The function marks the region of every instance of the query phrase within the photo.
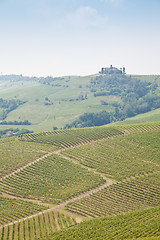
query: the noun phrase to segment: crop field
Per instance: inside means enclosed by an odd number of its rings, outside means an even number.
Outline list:
[[[120,240],[127,239],[137,239],[154,240],[158,240],[160,236],[159,228],[160,216],[160,208],[159,207],[155,208],[151,208],[146,210],[137,211],[129,213],[123,215],[119,215],[111,217],[104,217],[83,222],[79,224],[79,225],[67,230],[54,233],[49,237],[46,237],[45,240],[74,240],[72,239],[78,240],[82,240],[80,239],[86,240],[90,239],[94,240],[98,239],[103,240],[111,240],[120,239]]]
[[[57,211],[48,211],[46,212],[41,214],[37,214],[36,216],[11,224],[4,227],[0,228],[0,239],[3,240],[31,240],[42,238],[59,230],[76,225],[77,224],[75,218],[72,217],[68,215],[64,215],[64,214]]]
[[[40,133],[28,134],[21,136],[19,136],[19,140],[43,143],[52,144],[56,147],[59,148],[67,148],[79,145],[79,144],[83,144],[100,139],[113,137],[115,136],[134,133],[150,131],[156,129],[160,129],[160,123],[158,122],[156,123],[140,124],[136,125],[132,124],[132,125],[123,126],[105,127],[107,126],[95,127],[77,129],[61,130],[60,130],[44,132]]]
[[[14,196],[26,198],[35,199],[45,202],[58,203],[67,199],[75,195],[88,190],[95,187],[104,182],[104,179],[99,175],[89,171],[81,167],[80,165],[72,163],[71,161],[62,158],[56,155],[52,154],[52,155],[41,160],[27,167],[21,171],[3,179],[0,182],[0,186],[1,192]]]
[[[96,127],[78,129],[60,130],[29,134],[9,138],[0,140],[0,162],[1,160],[0,179],[0,240],[11,240],[70,239],[137,239],[150,237],[155,240],[159,238],[158,228],[160,199],[160,164],[159,160],[160,152],[160,122]]]
[[[12,172],[28,163],[29,163],[42,156],[48,153],[48,152],[52,152],[56,149],[54,146],[50,146],[46,144],[39,144],[31,143],[27,142],[17,141],[17,138],[12,137],[7,139],[0,140],[0,159],[1,163],[0,168],[0,177],[4,176]]]
[[[25,201],[18,199],[13,198],[8,198],[0,196],[0,225],[1,225],[26,217],[39,212],[40,211],[47,209],[48,208],[42,205],[35,204],[31,202]]]
[[[82,145],[75,148],[64,151],[63,150],[63,154],[68,156],[73,159],[76,159],[79,163],[91,168],[95,168],[98,172],[105,173],[107,177],[111,177],[117,180],[121,180],[125,178],[148,172],[153,172],[160,168],[159,162],[160,150],[160,140],[159,138],[160,130],[153,130],[152,132],[148,132],[138,133],[122,136],[118,136],[115,138],[110,138],[97,141],[86,145]]]
[[[123,132],[115,128],[109,127],[96,127],[92,128],[73,129],[65,130],[61,130],[48,132],[33,134],[27,134],[21,137],[20,135],[19,139],[21,140],[25,140],[29,141],[45,143],[52,144],[57,147],[60,148],[66,148],[74,146],[81,144],[87,143],[91,141],[93,141],[104,138],[111,137],[119,135],[124,134]]]
[[[155,207],[159,206],[160,202],[160,172],[150,174],[120,182],[118,182],[100,191],[82,199],[74,202],[67,205],[66,208],[70,211],[81,214],[85,216],[98,217],[106,215],[114,215],[138,209],[142,209],[151,207]]]

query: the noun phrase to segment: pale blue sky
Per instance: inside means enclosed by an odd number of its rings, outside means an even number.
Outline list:
[[[94,74],[102,67],[112,65],[119,67],[126,66],[127,73],[144,74],[160,74],[160,0],[0,0],[0,71],[4,74],[19,74],[35,76],[43,76],[50,75],[54,76],[71,75],[81,75]]]

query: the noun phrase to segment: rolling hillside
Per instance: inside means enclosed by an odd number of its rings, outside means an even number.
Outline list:
[[[98,113],[102,111],[105,111],[113,114],[117,107],[119,108],[119,119],[124,119],[121,114],[137,115],[140,111],[145,112],[158,108],[160,91],[160,80],[159,76],[124,76],[122,80],[120,75],[116,81],[114,75],[110,80],[110,76],[101,79],[101,76],[95,75],[82,77],[78,76],[70,76],[58,78],[46,77],[48,78],[38,78],[34,77],[32,78],[12,75],[10,76],[0,76],[0,96],[3,101],[7,101],[8,107],[7,111],[4,104],[0,104],[0,115],[1,121],[3,116],[6,116],[4,121],[19,121],[17,122],[28,120],[32,125],[0,125],[0,130],[3,130],[7,128],[16,128],[32,130],[36,132],[47,131],[51,130],[55,127],[62,128],[67,124],[70,124],[76,120],[85,113]],[[154,106],[147,107],[142,100],[141,92],[136,93],[135,98],[134,96],[133,102],[140,97],[138,104],[140,104],[139,109],[135,109],[133,113],[130,113],[131,108],[127,105],[124,107],[124,101],[130,101],[129,98],[135,94],[135,89],[141,88],[146,94],[144,101],[147,102],[146,96],[149,98],[148,103]],[[148,116],[147,114],[137,116],[131,120],[125,120],[124,123],[134,123],[150,121],[159,121],[159,110],[157,110],[150,112]],[[21,104],[13,108],[9,105],[9,101],[21,101]],[[151,104],[150,98],[152,94],[152,97],[157,95],[158,99],[153,100],[154,104]],[[112,116],[112,121],[118,121],[117,115]],[[139,87],[135,87],[134,84],[138,84]],[[131,95],[127,95],[134,89]],[[123,107],[123,113],[120,113]]]
[[[76,239],[160,239],[159,230],[160,182],[160,164],[159,160],[160,150],[160,122],[138,124],[120,125],[75,129],[51,131],[24,135],[7,139],[0,140],[1,156],[0,200],[1,204],[0,209],[0,240]]]

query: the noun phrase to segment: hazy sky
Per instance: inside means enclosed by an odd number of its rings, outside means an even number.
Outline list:
[[[0,0],[0,71],[4,74],[19,74],[35,76],[43,76],[50,75],[54,76],[71,75],[82,75],[93,74],[99,71],[101,67],[112,65],[119,67],[125,66],[127,73],[144,74],[160,74],[160,0]]]

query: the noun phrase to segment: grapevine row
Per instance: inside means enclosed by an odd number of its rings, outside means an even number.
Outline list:
[[[69,215],[65,215],[62,213],[54,211],[50,211],[42,214],[38,214],[37,216],[18,222],[5,226],[1,227],[0,230],[0,239],[3,240],[31,240],[42,238],[55,232],[62,229],[70,227],[76,224],[76,220],[70,216]]]
[[[85,216],[100,217],[100,216],[118,214],[129,211],[132,211],[136,209],[146,208],[159,206],[160,202],[160,189],[158,185],[160,178],[160,174],[158,171],[157,173],[151,174],[147,176],[143,176],[130,180],[116,183],[100,191],[82,199],[69,204],[66,207],[66,209],[75,213],[78,213]],[[153,183],[157,178],[157,182],[154,186]]]
[[[128,213],[123,215],[121,214],[116,216],[110,217],[102,217],[97,219],[93,219],[88,221],[85,221],[74,227],[68,230],[64,230],[60,232],[53,233],[50,237],[46,237],[45,240],[73,240],[71,239],[80,240],[80,239],[87,240],[91,239],[93,240],[102,239],[100,240],[131,239],[153,239],[158,240],[160,236],[159,228],[160,216],[160,208],[159,207]]]
[[[103,178],[98,175],[83,168],[79,165],[75,164],[68,160],[60,157],[54,154],[53,154],[41,160],[10,176],[0,181],[0,188],[1,192],[18,197],[28,198],[33,199],[39,200],[43,202],[59,203],[76,195],[80,193],[88,190],[95,187],[104,182]]]

